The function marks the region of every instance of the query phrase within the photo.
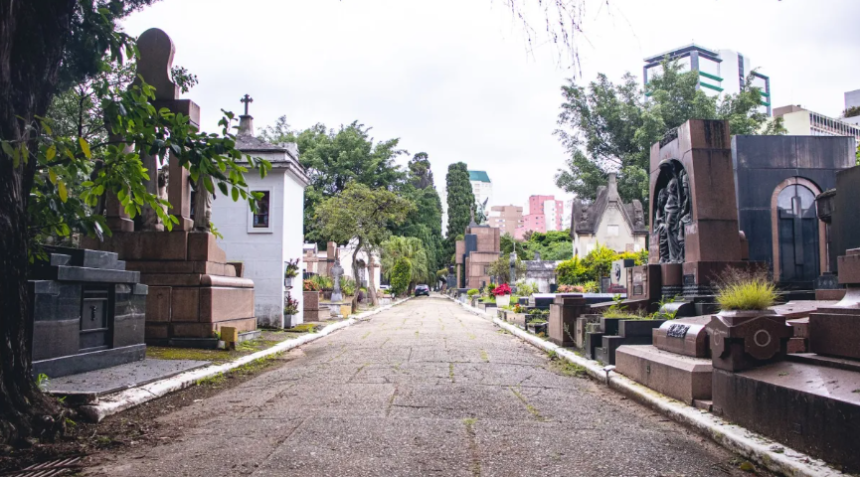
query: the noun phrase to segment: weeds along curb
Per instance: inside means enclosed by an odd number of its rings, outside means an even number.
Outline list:
[[[585,358],[538,337],[487,313],[453,299],[469,312],[490,320],[499,327],[538,348],[547,352],[552,352],[575,365],[580,366],[595,380],[659,412],[669,418],[695,431],[708,437],[721,446],[750,460],[772,471],[790,477],[833,477],[846,475],[827,466],[826,462],[793,450],[746,429],[723,420],[708,412],[692,407],[663,395],[614,372],[606,373],[602,365],[596,361]]]
[[[372,316],[392,308],[405,302],[413,297],[408,297],[391,304],[379,307],[357,315],[344,321],[326,326],[319,331],[302,336],[296,339],[284,341],[272,347],[221,365],[213,365],[183,373],[169,378],[125,390],[102,397],[95,403],[82,406],[78,409],[86,418],[94,422],[99,422],[109,416],[196,384],[201,381],[227,373],[257,361],[263,360],[324,337],[336,331],[365,320]]]

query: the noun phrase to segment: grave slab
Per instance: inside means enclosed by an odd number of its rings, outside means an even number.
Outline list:
[[[625,346],[618,347],[616,354],[615,371],[658,392],[691,405],[694,400],[710,400],[712,395],[712,377],[713,367],[710,359],[698,358],[680,355],[659,349],[652,345],[636,346]]]
[[[714,369],[713,378],[713,411],[738,425],[767,436],[794,449],[811,454],[837,466],[844,466],[849,469],[860,469],[860,455],[857,451],[857,437],[860,432],[860,373],[810,364],[784,361],[737,373]]]
[[[182,360],[166,360],[148,359],[140,361],[69,376],[49,380],[46,391],[50,394],[71,396],[88,400],[130,388],[143,385],[208,365],[208,361]]]

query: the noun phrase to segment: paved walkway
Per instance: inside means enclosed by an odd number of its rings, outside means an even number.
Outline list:
[[[303,355],[284,366],[161,418],[162,424],[175,425],[179,438],[152,448],[128,450],[84,475],[135,476],[375,476],[691,476],[748,475],[730,464],[733,456],[698,436],[589,380],[562,375],[542,353],[447,300],[435,297],[415,299],[303,348]]]

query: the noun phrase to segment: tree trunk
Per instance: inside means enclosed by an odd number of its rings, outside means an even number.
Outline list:
[[[351,302],[352,311],[355,312],[357,308],[357,303],[358,291],[360,287],[359,276],[359,270],[357,260],[358,254],[362,248],[363,242],[361,238],[359,239],[352,256],[352,265],[353,279],[355,284],[355,288]]]
[[[21,160],[16,167],[11,157],[0,152],[0,274],[0,442],[15,443],[32,436],[43,438],[53,437],[63,424],[60,408],[54,401],[40,392],[32,377],[31,355],[32,325],[29,320],[28,267],[29,219],[27,213],[27,203],[36,168],[36,159]],[[64,47],[70,33],[70,24],[76,0],[0,0],[0,139],[26,145],[31,152],[37,150],[37,142],[26,127],[32,124],[35,115],[44,116],[55,91]]]
[[[373,270],[375,265],[375,261],[373,256],[370,247],[365,247],[367,248],[366,252],[368,256],[368,291],[371,301],[371,303],[374,307],[379,305],[378,298],[376,291],[376,285],[374,281],[374,275]]]

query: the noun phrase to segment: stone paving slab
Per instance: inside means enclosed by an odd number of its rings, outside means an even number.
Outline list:
[[[446,299],[415,299],[302,348],[284,365],[223,392],[159,418],[159,424],[171,426],[186,422],[176,441],[151,449],[130,451],[83,474],[104,476],[214,475],[289,476],[484,476],[678,476],[749,475],[728,464],[734,456],[682,427],[586,379],[573,378],[553,372],[546,355]]]
[[[208,365],[209,361],[144,359],[145,360],[79,374],[48,380],[47,391],[51,394],[73,396],[86,399],[93,399],[97,397],[153,382]]]

